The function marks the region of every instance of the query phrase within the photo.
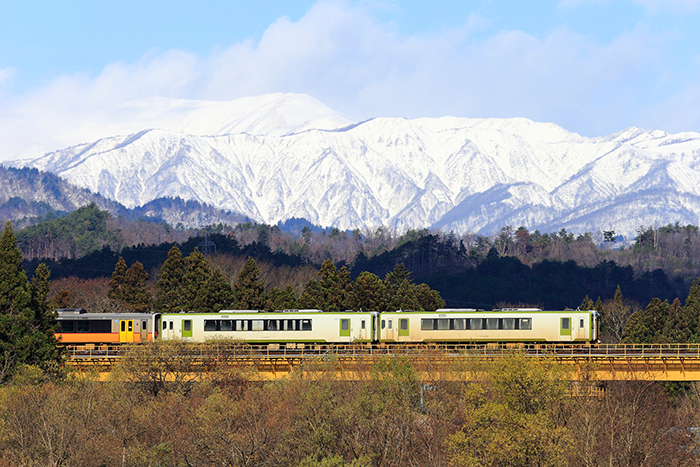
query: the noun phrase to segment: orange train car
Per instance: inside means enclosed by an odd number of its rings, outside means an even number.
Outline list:
[[[60,343],[67,344],[84,344],[88,343],[103,344],[110,344],[151,341],[157,337],[158,328],[156,324],[159,314],[137,313],[88,313],[83,309],[58,309],[58,325],[55,334]]]

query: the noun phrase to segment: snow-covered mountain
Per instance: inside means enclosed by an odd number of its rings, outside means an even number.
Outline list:
[[[661,225],[672,222],[700,224],[700,133],[674,134],[630,128],[619,133],[597,138],[586,138],[549,123],[538,123],[525,119],[473,119],[448,117],[431,119],[378,118],[354,124],[306,95],[277,94],[225,103],[189,103],[185,101],[152,101],[160,122],[168,121],[167,129],[151,129],[124,136],[115,136],[50,153],[36,160],[14,163],[56,173],[73,183],[135,208],[161,196],[191,199],[241,213],[262,222],[273,223],[293,217],[305,218],[316,224],[349,229],[386,225],[400,230],[430,227],[446,230],[491,234],[505,225],[552,231],[562,228],[576,232],[610,230],[632,236],[640,225]]]

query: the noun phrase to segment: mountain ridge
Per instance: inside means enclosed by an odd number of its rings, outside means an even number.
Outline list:
[[[687,132],[674,135],[658,130],[648,131],[633,127],[608,135],[589,139],[550,123],[538,123],[524,118],[502,119],[445,117],[412,119],[380,117],[347,125],[326,107],[306,96],[274,95],[248,101],[253,113],[228,119],[218,128],[238,131],[213,135],[195,135],[159,129],[145,130],[128,135],[114,136],[47,154],[35,160],[14,162],[55,173],[74,183],[133,208],[163,196],[190,199],[271,224],[301,217],[314,224],[348,229],[386,226],[399,230],[427,228],[491,234],[496,226],[523,225],[531,230],[556,231],[563,228],[585,231],[615,230],[630,237],[640,225],[664,224],[676,221],[698,224],[700,205],[693,200],[700,195],[700,133]],[[678,209],[658,210],[659,196]],[[242,132],[241,128],[258,129],[258,134]],[[316,128],[314,121],[325,122]],[[217,127],[209,121],[206,128]],[[331,120],[337,127],[325,125]]]

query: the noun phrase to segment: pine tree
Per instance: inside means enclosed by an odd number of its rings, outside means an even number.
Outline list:
[[[319,281],[312,279],[307,282],[307,283],[299,299],[299,306],[303,309],[318,309],[328,311],[323,309],[326,305],[326,300],[324,292]]]
[[[403,263],[399,263],[401,264],[396,265],[394,269],[385,276],[384,282],[388,292],[392,297],[396,295],[399,288],[405,279],[410,283],[412,282],[410,277],[412,273],[406,269]]]
[[[669,315],[669,310],[670,306],[667,300],[662,302],[659,298],[653,298],[644,310],[634,312],[627,322],[622,335],[622,342],[627,343],[658,343],[664,341],[663,332],[664,328]]]
[[[270,290],[268,294],[268,311],[289,310],[294,309],[298,309],[299,307],[298,301],[291,285],[288,285],[282,290],[276,287]]]
[[[253,258],[248,257],[243,269],[239,274],[234,289],[234,293],[238,302],[239,309],[261,310],[266,308],[267,299],[263,282],[259,277],[259,270]]]
[[[426,311],[433,311],[445,307],[445,302],[438,291],[431,289],[428,285],[423,283],[415,287],[415,295],[422,309]]]
[[[676,298],[669,308],[668,313],[668,319],[667,319],[662,332],[663,338],[663,342],[668,343],[686,343],[690,341],[690,333],[688,323],[685,319],[683,313],[683,308],[678,298]]]
[[[220,269],[212,267],[210,273],[202,289],[198,295],[196,301],[190,309],[194,311],[205,312],[216,312],[227,309],[231,309],[235,303],[235,297],[231,286],[224,276]]]
[[[338,272],[334,264],[330,259],[326,259],[323,264],[318,274],[319,278],[319,284],[322,291],[323,299],[323,303],[320,309],[327,311],[343,311],[345,302],[345,291]]]
[[[123,298],[123,302],[127,308],[135,312],[142,313],[148,312],[151,306],[151,296],[146,283],[149,276],[145,271],[142,264],[137,260],[127,271],[125,279]]]
[[[184,273],[184,261],[180,249],[175,245],[170,250],[167,258],[159,272],[156,284],[156,294],[154,306],[156,310],[163,313],[180,311],[184,306],[184,302],[182,296],[182,292]]]
[[[579,310],[587,311],[588,310],[594,310],[595,306],[594,302],[590,299],[588,295],[586,295],[581,304],[579,307]]]
[[[125,293],[127,278],[127,264],[121,256],[115,266],[115,269],[109,282],[109,289],[107,293],[108,298],[113,301],[118,303],[120,306],[124,306]]]
[[[696,278],[693,282],[691,287],[682,312],[684,320],[687,324],[688,341],[691,342],[696,343],[700,342],[700,278]]]
[[[366,271],[363,271],[355,282],[350,299],[350,304],[353,309],[367,311],[387,311],[389,306],[387,292],[383,281],[376,275]]]
[[[181,292],[182,301],[185,311],[196,311],[202,308],[203,304],[207,299],[201,295],[210,273],[210,268],[207,260],[196,247],[193,252],[184,259],[185,266]]]
[[[422,309],[421,305],[416,296],[415,287],[406,279],[404,279],[397,289],[394,300],[394,308],[398,310],[404,310],[421,311]]]
[[[11,222],[7,222],[0,241],[0,383],[13,374],[19,365],[25,364],[41,366],[60,362],[61,353],[56,344],[53,323],[55,317],[46,300],[49,288],[48,283],[49,271],[45,264],[40,264],[31,285],[21,265],[22,256],[12,229]]]

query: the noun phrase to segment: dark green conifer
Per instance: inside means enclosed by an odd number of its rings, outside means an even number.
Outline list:
[[[182,304],[185,311],[197,311],[207,299],[201,296],[210,273],[210,268],[207,260],[200,251],[196,247],[193,252],[185,258],[184,263],[185,263],[183,281],[181,290]]]
[[[394,308],[397,310],[404,310],[421,311],[422,309],[421,305],[416,296],[415,286],[406,279],[404,279],[397,289],[394,299]]]
[[[269,306],[268,311],[273,311],[299,308],[298,301],[291,285],[287,285],[283,291],[276,287],[271,290],[268,295]]]
[[[387,311],[389,307],[387,292],[384,283],[379,277],[372,273],[365,271],[360,274],[355,282],[353,288],[350,298],[351,309],[367,311]]]
[[[127,278],[127,264],[121,256],[115,266],[115,269],[109,282],[109,288],[107,294],[108,298],[116,302],[121,306],[124,306],[125,293]]]
[[[299,306],[303,309],[318,309],[328,311],[323,309],[326,305],[326,298],[321,284],[316,279],[310,279],[307,283],[299,299]]]
[[[687,323],[688,342],[699,343],[700,341],[700,278],[696,278],[692,284],[682,312],[684,321]]]
[[[431,289],[428,285],[423,283],[415,287],[415,295],[423,310],[428,311],[433,311],[445,307],[445,302],[438,291]]]
[[[226,279],[220,269],[216,268],[210,268],[210,273],[201,291],[197,296],[195,303],[189,309],[201,312],[216,312],[227,309],[233,309],[235,302],[235,297],[231,285]]]
[[[184,306],[182,295],[182,291],[184,274],[184,261],[180,249],[175,245],[170,250],[167,258],[160,270],[156,284],[156,294],[154,306],[156,310],[163,313],[180,311]]]
[[[583,311],[590,310],[594,310],[595,306],[594,302],[590,299],[588,295],[586,295],[581,304],[579,307],[579,310],[585,310]]]
[[[266,308],[267,303],[267,299],[263,282],[259,277],[259,270],[254,258],[248,257],[243,269],[239,274],[234,287],[234,292],[240,309],[260,310]]]
[[[151,295],[147,285],[148,275],[145,271],[142,264],[137,260],[126,272],[123,300],[124,305],[131,311],[142,313],[148,312],[151,306]]]
[[[22,256],[13,233],[11,223],[7,222],[0,241],[0,382],[5,381],[22,364],[43,366],[52,362],[56,363],[60,362],[61,354],[56,345],[53,323],[55,317],[46,300],[49,288],[48,282],[49,271],[44,263],[37,268],[31,286],[21,265]]]

